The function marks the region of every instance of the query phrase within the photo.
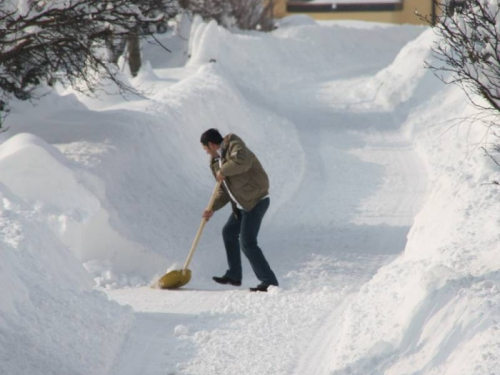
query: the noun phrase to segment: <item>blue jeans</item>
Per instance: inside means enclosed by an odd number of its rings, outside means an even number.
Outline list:
[[[240,214],[238,219],[232,212],[222,231],[227,257],[229,268],[224,276],[239,282],[242,278],[241,251],[245,254],[256,276],[263,284],[270,285],[279,285],[275,275],[271,269],[257,242],[257,238],[260,228],[262,220],[270,204],[270,198],[265,198],[258,203],[251,211],[240,210]]]

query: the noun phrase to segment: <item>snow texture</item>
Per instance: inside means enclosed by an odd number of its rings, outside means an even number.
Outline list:
[[[33,106],[14,101],[0,147],[0,235],[2,258],[0,265],[0,374],[151,375],[155,374],[392,375],[488,375],[498,373],[500,305],[498,187],[488,182],[500,179],[500,168],[481,148],[496,141],[458,88],[444,85],[422,66],[436,37],[428,28],[351,22],[315,22],[305,16],[282,20],[273,33],[231,32],[199,19],[183,20],[176,32],[160,37],[174,52],[171,56],[147,44],[142,52],[146,62],[136,79],[125,70],[122,77],[145,92],[142,96],[89,98],[60,87]],[[271,206],[261,229],[260,243],[281,284],[265,293],[249,293],[246,289],[259,283],[245,260],[243,288],[214,285],[211,276],[224,274],[226,261],[220,231],[231,210],[224,208],[208,222],[190,267],[194,279],[180,290],[164,291],[148,287],[164,272],[182,267],[214,184],[199,137],[209,127],[240,135],[263,163],[271,179]]]

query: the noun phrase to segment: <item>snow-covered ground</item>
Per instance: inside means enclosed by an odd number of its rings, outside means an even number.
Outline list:
[[[498,187],[488,183],[500,177],[500,169],[481,149],[496,140],[473,118],[476,113],[458,88],[444,85],[422,67],[435,37],[429,28],[349,22],[318,24],[304,17],[287,18],[274,33],[231,32],[197,20],[182,27],[182,37],[166,36],[163,42],[176,51],[173,55],[147,45],[142,53],[147,61],[138,78],[122,77],[145,91],[144,97],[112,97],[88,98],[62,87],[34,104],[15,102],[0,147],[0,233],[2,257],[0,264],[0,374],[113,375],[199,374],[388,375],[422,374],[477,375],[497,374],[500,367],[500,245]],[[225,273],[225,259],[220,230],[231,210],[224,208],[207,225],[190,267],[194,277],[186,287],[168,292],[149,287],[164,272],[182,267],[214,184],[199,137],[209,127],[240,135],[263,163],[271,179],[271,204],[258,239],[281,284],[267,293],[248,293],[258,282],[245,260],[242,288],[218,286],[210,278]]]

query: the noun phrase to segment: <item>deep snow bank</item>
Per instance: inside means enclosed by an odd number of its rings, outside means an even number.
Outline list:
[[[0,150],[0,170],[2,181],[13,193],[35,207],[46,220],[47,224],[53,232],[95,276],[98,284],[124,284],[119,275],[133,271],[135,278],[126,281],[127,283],[144,284],[155,270],[147,265],[158,259],[150,260],[152,256],[142,250],[141,246],[126,239],[113,228],[110,222],[110,216],[105,206],[106,187],[100,179],[63,155],[60,150],[35,136],[27,134],[19,134],[3,144]],[[80,155],[72,155],[71,151],[76,144],[60,146],[63,151],[67,151],[69,155],[78,159]],[[81,147],[90,148],[90,144],[79,144],[81,152]],[[88,158],[84,158],[82,163],[89,163]]]
[[[416,36],[424,30],[411,26],[398,26],[396,33],[392,27],[371,27],[370,31],[338,25],[320,27],[316,24],[306,22],[288,27],[285,25],[270,33],[247,32],[233,33],[221,28],[214,22],[204,23],[199,19],[195,19],[192,26],[188,66],[205,64],[211,61],[221,65],[233,80],[249,91],[269,91],[273,95],[283,96],[288,86],[297,89],[301,85],[309,86],[313,82],[350,77],[355,75],[373,73],[377,72],[380,67],[391,63],[393,54],[401,48],[402,42]]]
[[[83,220],[99,207],[98,201],[81,186],[66,165],[62,156],[54,147],[31,135],[22,134],[14,137],[0,146],[0,172],[2,179],[0,186],[0,245],[2,256],[0,269],[0,374],[105,374],[114,359],[133,319],[130,310],[108,301],[104,294],[92,290],[94,282],[81,263],[63,242],[64,238],[57,236],[56,232],[67,224],[71,215],[78,220]]]
[[[344,315],[337,346],[332,353],[331,366],[334,374],[418,374],[480,375],[497,373],[500,359],[498,355],[500,320],[500,277],[498,260],[500,256],[498,211],[500,207],[498,187],[487,183],[500,177],[499,168],[484,153],[481,147],[495,140],[472,116],[477,112],[468,106],[464,93],[454,86],[441,87],[436,79],[432,84],[423,84],[419,92],[428,95],[425,101],[411,110],[403,129],[414,142],[415,147],[428,169],[429,193],[423,209],[417,216],[410,232],[404,254],[391,264],[380,269],[376,276],[362,288],[359,294]],[[415,87],[428,79],[422,71],[410,76],[403,72],[414,70],[429,54],[428,47],[435,36],[428,32],[402,50],[401,54],[390,67],[374,77],[374,83],[381,76],[404,79],[404,88]],[[402,96],[393,96],[394,90],[389,90],[379,102],[391,105]],[[413,56],[413,64],[408,65],[405,56]],[[415,77],[422,77],[419,82],[414,82]],[[393,87],[397,87],[402,82],[394,82]]]

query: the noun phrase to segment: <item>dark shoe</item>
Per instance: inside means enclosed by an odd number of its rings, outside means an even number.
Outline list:
[[[250,288],[251,293],[252,292],[267,292],[268,288],[270,285],[262,283],[257,286],[258,287]]]
[[[221,277],[217,277],[215,275],[212,279],[216,282],[220,284],[225,284],[223,285],[229,284],[235,286],[241,286],[241,280],[239,281],[233,280],[225,276]]]

